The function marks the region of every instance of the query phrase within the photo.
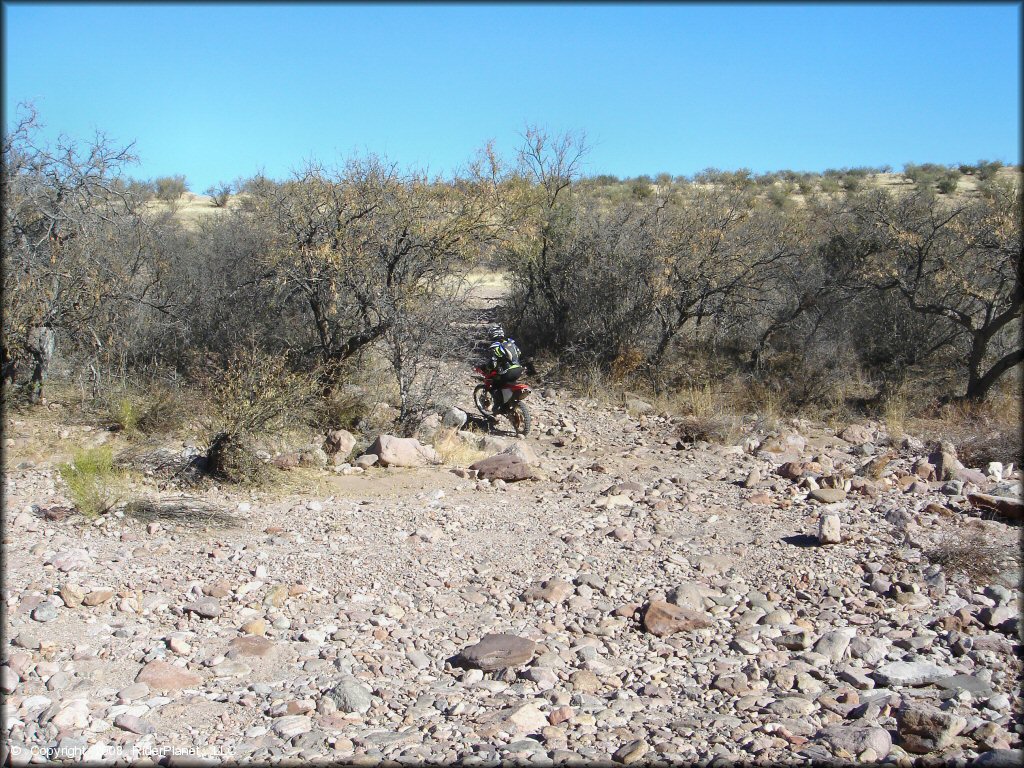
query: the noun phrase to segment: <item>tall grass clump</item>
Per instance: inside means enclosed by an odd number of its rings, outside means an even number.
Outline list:
[[[123,472],[114,466],[112,448],[104,446],[78,451],[71,462],[62,464],[58,468],[60,476],[67,487],[70,498],[80,513],[89,518],[94,518],[109,511],[124,499],[126,483]]]

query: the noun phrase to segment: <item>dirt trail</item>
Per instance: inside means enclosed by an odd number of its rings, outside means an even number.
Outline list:
[[[328,760],[483,763],[512,757],[532,762],[747,759],[789,763],[857,757],[864,762],[926,749],[951,758],[1021,745],[1015,682],[1019,674],[1018,527],[972,514],[963,494],[923,473],[919,487],[906,483],[924,448],[890,439],[873,424],[858,435],[803,423],[748,437],[745,445],[680,444],[677,419],[602,405],[539,385],[533,398],[534,432],[522,441],[538,455],[538,479],[504,485],[459,477],[448,467],[378,469],[353,477],[310,471],[304,492],[266,494],[215,487],[180,493],[224,512],[222,519],[171,513],[150,520],[111,515],[94,522],[58,512],[67,502],[49,461],[24,464],[30,445],[9,443],[5,495],[7,734],[22,756],[45,748],[92,760],[155,755],[173,746],[199,756],[263,761]],[[508,669],[485,672],[457,663],[457,655],[489,633],[512,633],[538,644],[531,660]],[[994,571],[979,578],[936,567],[932,552],[973,530],[987,543]],[[853,479],[864,462],[890,445],[896,456],[867,494],[850,488],[833,502],[816,501],[808,486]],[[710,626],[657,635],[644,625],[648,603],[663,599],[702,615]],[[840,518],[842,542],[820,546],[817,523],[824,512]],[[914,733],[902,711],[942,705],[950,716],[923,718],[925,734]],[[474,323],[489,320],[501,291],[478,292]],[[1007,480],[984,479],[985,489],[1005,495],[1020,489],[1018,473]],[[6,430],[7,440],[31,440],[32,422]],[[786,460],[806,466],[796,482],[783,474]],[[156,661],[173,665],[144,684]]]

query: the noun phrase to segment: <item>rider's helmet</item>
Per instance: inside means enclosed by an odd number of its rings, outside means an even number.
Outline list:
[[[503,341],[506,337],[505,332],[502,326],[498,324],[494,324],[488,327],[488,334],[490,338],[495,341]]]

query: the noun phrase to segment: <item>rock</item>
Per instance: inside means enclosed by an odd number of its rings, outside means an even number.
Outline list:
[[[818,540],[821,545],[831,544],[838,544],[842,542],[841,533],[841,525],[839,516],[835,515],[823,515],[819,520]]]
[[[460,654],[461,658],[467,665],[486,671],[526,665],[533,657],[537,650],[537,645],[532,640],[509,634],[488,634],[477,643],[464,649]]]
[[[626,401],[625,406],[630,413],[637,415],[641,415],[650,413],[655,409],[652,405],[638,398],[631,398]]]
[[[815,710],[815,706],[813,702],[801,696],[784,696],[767,705],[768,711],[781,717],[798,718],[808,715]]]
[[[686,582],[675,587],[668,595],[668,602],[681,607],[699,611],[704,610],[704,593],[708,590],[695,583],[691,582]]]
[[[138,735],[145,735],[155,733],[157,729],[150,723],[137,716],[126,713],[122,713],[115,718],[114,722],[114,726]]]
[[[253,671],[246,663],[233,660],[227,660],[213,667],[214,677],[221,678],[246,677]]]
[[[375,454],[364,454],[356,458],[354,463],[356,467],[360,468],[365,470],[378,463],[379,457]]]
[[[164,692],[197,687],[201,682],[200,676],[193,672],[160,660],[154,660],[145,665],[135,678],[135,682],[146,683],[153,690]]]
[[[976,507],[995,511],[1009,519],[1016,520],[1024,520],[1024,500],[1013,497],[1002,497],[979,493],[971,493],[966,497],[972,505]]]
[[[923,754],[942,749],[950,745],[955,737],[966,728],[968,722],[965,718],[938,709],[922,702],[904,700],[895,714],[901,746],[907,751],[917,754]]]
[[[312,730],[312,721],[310,717],[305,715],[290,715],[275,719],[272,728],[273,732],[282,738],[288,740]]]
[[[215,618],[221,615],[223,611],[217,600],[211,597],[203,597],[185,605],[183,611],[193,613],[204,618]]]
[[[59,554],[53,558],[52,563],[59,571],[66,572],[85,569],[92,564],[92,560],[88,553],[85,549],[73,549]]]
[[[227,657],[244,656],[265,658],[271,655],[275,648],[275,643],[271,640],[265,637],[258,635],[250,635],[235,638],[229,642]]]
[[[464,411],[455,407],[450,407],[444,413],[441,421],[442,425],[459,430],[468,422],[468,414]]]
[[[809,497],[817,502],[825,504],[837,503],[846,499],[846,491],[838,488],[821,488],[810,491]]]
[[[582,669],[574,672],[570,675],[569,680],[573,690],[583,693],[592,694],[601,689],[602,685],[598,677],[591,671],[586,669]]]
[[[89,723],[89,706],[87,701],[83,699],[75,699],[64,703],[60,709],[49,722],[60,730],[71,729],[84,729]]]
[[[191,645],[182,638],[180,637],[169,637],[166,642],[169,649],[174,653],[180,655],[186,655],[191,652]]]
[[[981,753],[971,764],[978,768],[1019,768],[1024,762],[1024,750],[1020,749],[997,749]]]
[[[343,429],[336,429],[327,431],[323,449],[329,456],[333,457],[335,464],[343,462],[348,458],[355,446],[357,441],[355,437],[348,431]]]
[[[419,467],[431,464],[441,464],[441,458],[433,448],[422,444],[416,438],[401,438],[390,435],[384,434],[379,436],[367,450],[367,454],[377,455],[379,464],[386,467]]]
[[[94,607],[102,604],[110,600],[114,595],[114,591],[109,588],[98,588],[89,592],[83,599],[83,604],[87,606]]]
[[[761,473],[757,468],[753,468],[748,474],[743,482],[743,487],[748,489],[756,487],[761,480]]]
[[[21,679],[9,666],[5,665],[0,668],[0,689],[5,694],[10,694],[14,692]]]
[[[873,438],[873,433],[866,427],[861,425],[851,424],[844,428],[838,435],[843,440],[854,445],[861,445],[870,442]]]
[[[648,744],[642,740],[635,740],[623,745],[613,753],[612,759],[616,762],[628,765],[636,762],[640,760],[646,755],[649,750]]]
[[[934,682],[935,686],[957,693],[967,691],[977,698],[987,698],[994,695],[994,691],[989,683],[979,677],[965,674],[958,674],[952,676],[939,679]]]
[[[514,725],[517,732],[533,733],[538,732],[549,725],[547,716],[538,709],[537,705],[531,702],[527,702],[514,707],[503,714],[502,719],[506,722]]]
[[[368,711],[373,703],[371,695],[357,678],[350,676],[345,676],[336,685],[326,692],[326,696],[332,700],[341,712],[362,714]]]
[[[498,455],[504,455],[511,456],[518,459],[531,466],[536,466],[539,462],[539,458],[534,450],[528,443],[520,442],[516,442],[501,450]]]
[[[120,700],[127,701],[133,701],[145,698],[150,695],[150,689],[148,685],[144,683],[133,683],[118,691],[117,695]]]
[[[827,726],[816,734],[814,739],[826,743],[831,749],[835,753],[841,750],[853,755],[859,755],[867,749],[872,749],[879,760],[885,758],[891,750],[892,742],[889,732],[884,728],[873,726],[841,725]]]
[[[59,596],[68,608],[76,608],[82,606],[85,596],[85,591],[78,585],[68,582],[63,585],[59,592]]]
[[[826,657],[834,663],[841,661],[847,651],[851,641],[856,635],[856,630],[851,628],[843,628],[824,633],[814,644],[813,651]]]
[[[533,602],[537,600],[541,600],[551,603],[557,603],[562,601],[573,593],[573,586],[564,580],[556,578],[543,582],[539,585],[532,586],[523,593],[522,598],[525,602]]]
[[[501,453],[476,462],[469,466],[469,470],[476,470],[480,478],[493,481],[499,479],[505,482],[519,481],[534,478],[534,473],[530,465],[517,456]]]
[[[900,686],[917,686],[930,684],[938,680],[952,675],[952,670],[927,662],[914,662],[896,661],[882,666],[876,669],[873,675],[880,684],[885,687]]]
[[[311,449],[304,450],[299,454],[298,461],[299,466],[305,467],[322,468],[327,466],[329,462],[329,458],[326,452],[318,446]]]
[[[52,603],[48,601],[39,604],[32,612],[31,616],[33,620],[43,623],[49,622],[55,620],[58,616],[57,607]]]
[[[682,631],[687,631],[711,626],[712,622],[705,613],[675,605],[661,600],[656,600],[648,603],[644,610],[642,621],[645,629],[652,634],[660,637]]]
[[[243,624],[240,628],[241,631],[248,635],[253,635],[262,636],[266,634],[267,623],[265,619],[255,619]]]

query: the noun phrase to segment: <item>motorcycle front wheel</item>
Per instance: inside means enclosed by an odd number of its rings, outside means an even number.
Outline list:
[[[491,409],[493,405],[493,400],[492,395],[485,384],[478,384],[473,391],[474,403],[483,416],[487,418],[492,418]]]
[[[524,436],[528,435],[531,425],[531,415],[524,403],[518,402],[513,407],[507,415],[516,433]]]

